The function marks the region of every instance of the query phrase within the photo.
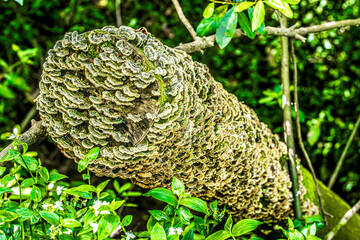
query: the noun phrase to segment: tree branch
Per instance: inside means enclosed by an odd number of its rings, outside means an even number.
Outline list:
[[[329,240],[333,239],[333,238],[342,227],[347,224],[347,223],[356,213],[360,208],[360,200],[349,210],[348,210],[341,220],[339,222],[325,237],[324,240]]]
[[[301,218],[301,211],[300,194],[298,178],[298,174],[296,168],[296,163],[295,144],[293,131],[292,124],[291,107],[289,72],[289,39],[285,36],[281,36],[281,69],[282,91],[282,99],[283,117],[284,139],[288,149],[289,161],[289,165],[290,175],[292,179],[293,187],[292,187],[294,198],[294,210],[296,218]],[[282,28],[287,28],[287,18],[278,13],[279,21]]]
[[[330,189],[332,188],[339,173],[341,169],[343,163],[352,141],[353,141],[355,134],[357,131],[359,127],[360,123],[360,115],[359,115],[356,123],[354,129],[353,129],[345,147],[339,160],[336,166],[335,170],[332,175],[330,179],[328,184],[328,188]]]
[[[46,133],[45,129],[42,125],[42,121],[38,121],[32,120],[32,126],[25,132],[19,136],[19,140],[30,145],[36,142],[37,140],[46,135]],[[0,158],[1,160],[10,149],[13,149],[13,145],[11,144],[6,147],[0,152]],[[0,166],[1,166],[5,163],[1,161]]]
[[[121,0],[116,0],[116,22],[118,27],[122,25],[121,9]]]
[[[308,27],[304,27],[296,29],[291,28],[264,27],[268,35],[279,36],[284,36],[297,39],[305,43],[306,37],[303,36],[311,33],[315,33],[319,32],[347,26],[355,26],[360,24],[360,18],[356,19],[353,19],[334,22],[329,22],[318,25]],[[202,50],[209,47],[213,47],[215,44],[215,35],[205,37],[201,38],[197,38],[195,41],[177,46],[176,48],[184,51],[188,53],[191,53]],[[239,29],[237,29],[233,38],[241,37],[242,35],[246,35]]]
[[[185,16],[179,3],[178,0],[172,0],[172,1],[180,19],[187,29],[194,40],[198,39],[197,38],[197,35],[194,29]]]
[[[321,195],[316,175],[309,156],[305,148],[302,138],[301,131],[301,127],[299,115],[299,105],[297,87],[298,80],[297,67],[295,51],[294,45],[294,41],[291,41],[291,52],[293,64],[293,68],[294,100],[294,105],[296,116],[296,124],[298,139],[299,145],[302,151],[315,183],[317,195],[318,195],[319,203],[322,214],[322,215],[326,221],[325,216],[325,215],[330,216],[332,216],[331,215],[325,212],[321,197]]]

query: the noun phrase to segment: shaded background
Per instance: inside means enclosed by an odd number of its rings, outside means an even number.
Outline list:
[[[14,124],[21,124],[24,130],[28,127],[31,118],[39,119],[34,107],[33,100],[38,93],[37,87],[46,53],[67,31],[77,30],[79,33],[108,25],[116,25],[115,0],[86,1],[82,0],[63,1],[59,0],[24,0],[24,7],[11,0],[7,2],[0,0],[0,118],[1,148],[9,143],[6,139]],[[360,112],[360,27],[347,27],[309,36],[306,43],[295,41],[299,72],[299,92],[303,137],[319,179],[327,183],[333,171]],[[246,37],[235,39],[223,51],[216,47],[192,55],[194,59],[207,65],[215,79],[223,84],[226,89],[255,110],[261,120],[282,137],[282,112],[279,104],[281,100],[280,71],[280,38],[272,36],[258,36],[254,41]],[[144,27],[168,46],[173,46],[192,41],[191,36],[180,21],[170,0],[139,1],[133,0],[122,0],[120,5],[123,24],[136,28]],[[341,20],[359,17],[360,0],[342,0],[338,1],[318,0],[302,0],[298,6],[293,6],[294,18],[289,21],[289,25],[299,22],[303,26],[319,24],[329,20]],[[360,136],[358,132],[349,150],[339,177],[333,189],[350,204],[354,204],[360,197]],[[76,173],[72,160],[65,159],[50,139],[32,147],[49,168],[58,168],[63,174]],[[202,19],[202,11],[209,2],[198,0],[180,1],[185,14],[195,28]],[[271,11],[267,10],[266,26],[278,26]],[[144,204],[151,206],[151,202]]]

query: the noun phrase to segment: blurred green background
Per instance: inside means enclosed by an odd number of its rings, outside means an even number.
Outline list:
[[[108,25],[116,25],[116,0],[66,0],[24,0],[23,7],[13,0],[6,1],[0,0],[0,134],[11,130],[15,124],[21,124],[24,129],[29,126],[29,119],[38,117],[34,107],[33,100],[38,93],[37,87],[41,72],[41,66],[46,57],[46,53],[65,32],[76,30],[82,32]],[[327,184],[360,112],[360,27],[347,27],[309,35],[306,43],[295,41],[299,72],[299,92],[303,138],[319,178]],[[282,137],[282,113],[279,103],[281,99],[280,72],[279,66],[280,56],[280,38],[272,36],[257,36],[254,41],[246,37],[235,39],[223,51],[216,47],[192,55],[194,59],[207,65],[215,79],[223,84],[226,89],[255,110],[261,120]],[[173,47],[193,40],[179,19],[170,0],[137,1],[133,0],[120,0],[122,24],[136,28],[145,27],[150,32],[166,44]],[[302,0],[299,5],[293,6],[294,19],[289,20],[289,25],[299,22],[303,26],[318,24],[328,21],[359,18],[360,0]],[[334,190],[351,204],[360,198],[360,138],[358,133],[352,143]],[[185,13],[195,29],[202,18],[202,12],[209,1],[193,0],[179,1]],[[53,144],[46,141],[36,147],[38,151],[42,151],[48,163],[54,167],[65,168],[62,162],[66,161]],[[279,26],[269,9],[265,21],[267,26]],[[0,143],[3,147],[8,143],[6,134],[2,134]]]

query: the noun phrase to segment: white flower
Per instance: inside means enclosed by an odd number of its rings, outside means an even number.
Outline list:
[[[180,235],[183,231],[183,229],[179,227],[179,228],[170,227],[169,230],[169,235]]]
[[[57,186],[56,191],[57,195],[60,196],[62,191],[64,188],[64,186]]]
[[[101,211],[101,213],[98,209],[102,206],[105,205],[109,205],[109,202],[103,201],[103,202],[99,200],[95,200],[97,201],[94,201],[93,208],[95,211],[95,216],[98,216],[99,213],[103,215],[106,214],[110,214],[110,212],[106,210],[105,211]]]
[[[63,210],[61,201],[56,201],[54,205],[55,210],[56,209]]]
[[[126,240],[134,239],[136,236],[131,232],[126,232]]]
[[[50,183],[49,185],[48,183],[48,189],[53,189],[54,185],[54,183]]]
[[[71,235],[72,234],[72,230],[70,228],[66,228],[65,232],[64,230],[63,233]]]
[[[93,233],[96,233],[98,229],[98,224],[94,223],[90,223],[90,225],[93,229]]]
[[[43,209],[46,210],[50,209],[52,206],[52,205],[48,203],[44,203],[42,206]]]

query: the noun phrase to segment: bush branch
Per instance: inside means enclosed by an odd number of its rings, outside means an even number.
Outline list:
[[[347,153],[357,131],[359,127],[360,123],[360,115],[359,115],[356,123],[354,129],[353,129],[345,147],[339,160],[336,166],[335,170],[332,175],[328,184],[328,188],[331,189],[333,186],[340,171],[343,163],[345,159]]]
[[[306,27],[302,27],[297,29],[292,28],[294,27],[287,28],[269,27],[264,27],[268,35],[279,36],[284,36],[297,39],[305,43],[306,37],[304,36],[311,33],[315,33],[329,30],[342,27],[349,26],[355,26],[360,24],[360,18],[357,19],[354,19],[338,21],[323,23],[323,24]],[[211,47],[215,46],[215,35],[205,37],[201,38],[197,38],[195,41],[177,46],[176,48],[184,51],[190,53],[196,52]],[[245,34],[238,28],[235,33],[234,38],[240,37]]]
[[[46,135],[46,133],[45,129],[42,125],[42,123],[43,122],[39,121],[32,120],[32,126],[25,132],[19,136],[19,140],[30,145],[36,142],[37,140]],[[13,149],[13,145],[11,144],[6,147],[0,152],[0,158],[1,160],[10,149]],[[1,161],[0,166],[1,166],[5,163]]]
[[[197,38],[197,35],[194,29],[190,23],[185,16],[179,3],[178,0],[172,0],[174,6],[180,19],[187,29],[194,40],[198,39]]]
[[[333,239],[333,238],[343,226],[347,224],[347,223],[356,213],[360,208],[360,200],[349,210],[348,210],[341,220],[339,222],[325,237],[324,240],[329,240]]]

